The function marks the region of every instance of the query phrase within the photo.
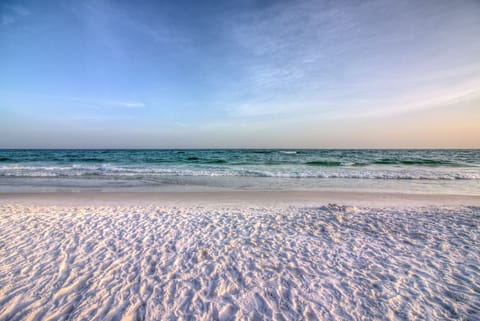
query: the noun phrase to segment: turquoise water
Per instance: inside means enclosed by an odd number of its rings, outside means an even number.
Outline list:
[[[0,150],[0,191],[73,190],[114,190],[118,189],[139,190],[207,190],[211,189],[242,190],[315,190],[334,189],[386,190],[410,192],[436,192],[480,195],[480,150]]]

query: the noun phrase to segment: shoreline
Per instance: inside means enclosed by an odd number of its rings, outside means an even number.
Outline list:
[[[0,203],[17,202],[23,203],[36,204],[84,205],[88,203],[93,205],[106,204],[133,204],[137,205],[146,204],[179,205],[228,206],[246,207],[251,206],[268,206],[311,205],[335,203],[359,206],[387,206],[391,207],[416,206],[480,206],[480,196],[448,194],[427,194],[407,193],[369,192],[323,191],[216,191],[212,192],[101,192],[97,193],[91,192],[56,192],[34,193],[0,193]]]

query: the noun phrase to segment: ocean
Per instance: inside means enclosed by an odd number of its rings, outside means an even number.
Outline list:
[[[319,150],[225,149],[203,150],[30,150],[0,150],[0,192],[103,191],[193,191],[244,190],[339,190],[376,192],[433,193],[480,195],[480,150]]]

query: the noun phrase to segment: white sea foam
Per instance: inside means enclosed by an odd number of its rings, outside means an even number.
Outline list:
[[[480,256],[479,245],[480,207],[439,208],[358,208],[335,205],[312,208],[289,207],[277,208],[248,208],[190,207],[147,205],[100,205],[96,206],[64,205],[29,205],[22,203],[5,203],[0,206],[0,320],[252,320],[377,320],[382,319],[475,320],[480,318]]]
[[[15,164],[0,166],[0,177],[70,177],[93,176],[112,176],[135,177],[140,175],[147,176],[196,176],[217,177],[221,176],[240,177],[306,178],[332,178],[355,179],[372,179],[395,180],[407,179],[420,180],[480,180],[480,170],[476,168],[447,168],[429,169],[412,167],[407,169],[403,168],[388,168],[380,166],[373,168],[339,167],[318,167],[290,165],[267,166],[263,165],[245,166],[233,165],[229,166],[199,165],[176,165],[138,166],[111,164],[89,165],[82,164],[62,165],[40,165],[36,166]]]

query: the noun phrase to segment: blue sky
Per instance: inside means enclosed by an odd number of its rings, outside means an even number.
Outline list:
[[[0,147],[57,147],[61,148],[94,147],[182,148],[223,147],[316,147],[320,148],[371,147],[480,147],[480,2],[475,0],[371,1],[48,1],[1,1],[0,7]]]

